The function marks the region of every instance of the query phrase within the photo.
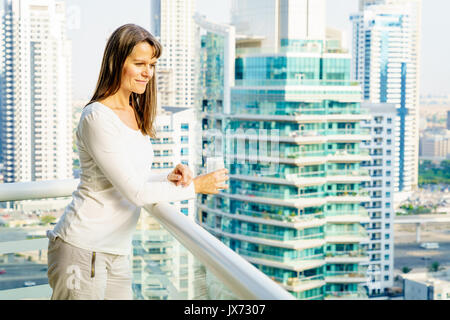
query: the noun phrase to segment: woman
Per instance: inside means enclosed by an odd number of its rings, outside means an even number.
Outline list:
[[[160,175],[151,173],[153,151],[149,137],[155,137],[154,121],[156,116],[155,64],[162,51],[160,44],[147,30],[130,23],[117,29],[107,42],[96,90],[92,99],[83,110],[76,133],[81,167],[80,182],[70,203],[55,228],[47,233],[49,238],[48,259],[48,272],[49,284],[53,290],[52,299],[132,299],[130,256],[132,239],[142,206],[162,202],[173,202],[195,198],[195,193],[214,194],[220,189],[227,189],[228,171],[224,169],[194,178],[188,167],[180,164],[169,174]]]

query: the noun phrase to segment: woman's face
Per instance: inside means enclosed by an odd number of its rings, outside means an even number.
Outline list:
[[[154,49],[148,42],[139,42],[133,49],[130,55],[126,58],[122,72],[121,89],[133,92],[133,93],[142,94],[145,92],[147,85],[150,80],[154,75],[155,65],[157,60],[156,58],[152,58],[154,53]]]

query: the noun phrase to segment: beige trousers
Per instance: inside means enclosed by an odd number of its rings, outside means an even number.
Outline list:
[[[58,237],[49,239],[48,254],[48,274],[49,284],[53,291],[51,299],[54,300],[132,300],[132,277],[129,256],[121,255],[116,255],[91,251],[78,248],[68,243]]]

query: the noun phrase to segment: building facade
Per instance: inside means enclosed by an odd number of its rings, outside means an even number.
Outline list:
[[[180,163],[188,166],[194,173],[196,171],[197,155],[195,151],[197,147],[196,138],[196,121],[194,109],[190,108],[185,108],[169,107],[163,106],[160,113],[158,113],[156,120],[156,126],[157,138],[152,140],[152,144],[154,152],[154,160],[152,166],[152,172],[159,173],[169,173]],[[187,200],[180,203],[180,211],[187,216],[194,217],[195,200]]]
[[[404,300],[450,300],[450,273],[447,269],[442,271],[415,273],[410,273],[403,275],[404,289]]]
[[[4,162],[3,173],[5,183],[24,181],[32,181],[62,179],[73,178],[72,165],[73,152],[72,135],[71,74],[71,45],[66,36],[65,2],[52,0],[4,0],[1,15],[1,47],[0,114],[0,162]]]
[[[447,112],[446,125],[446,129],[449,130],[450,130],[450,110],[448,111]]]
[[[394,155],[395,147],[395,136],[398,132],[395,128],[396,108],[394,104],[377,104],[363,103],[362,108],[368,111],[371,116],[371,120],[366,120],[361,123],[362,127],[369,130],[371,134],[371,139],[363,141],[361,147],[369,152],[372,159],[361,163],[362,167],[367,170],[370,177],[370,181],[363,182],[363,187],[368,191],[371,198],[369,202],[361,203],[369,213],[370,221],[364,225],[369,235],[369,241],[363,244],[365,250],[368,254],[370,259],[367,264],[369,277],[366,285],[371,295],[384,294],[388,288],[393,287],[394,267],[394,219],[395,215],[394,204],[394,178],[395,159]]]
[[[233,8],[235,55],[229,53],[233,30],[224,26],[215,28],[202,24],[205,31],[201,38],[201,86],[205,86],[199,108],[203,111],[203,144],[204,156],[222,154],[230,174],[229,189],[214,196],[198,196],[198,220],[201,225],[299,299],[365,298],[365,293],[360,286],[367,280],[367,269],[363,265],[369,258],[361,245],[368,240],[367,232],[360,224],[369,222],[367,210],[359,204],[370,201],[369,194],[361,188],[361,182],[371,180],[360,164],[371,159],[368,153],[360,148],[361,141],[370,139],[369,133],[360,126],[361,121],[371,118],[360,109],[361,91],[359,84],[350,81],[350,55],[327,47],[325,23],[311,14],[318,8],[325,9],[325,1],[236,1]],[[252,21],[250,32],[245,23],[248,13],[262,12],[265,16]],[[280,32],[273,34],[265,24],[275,24],[284,21]],[[234,64],[234,82],[225,77],[226,69]],[[229,103],[226,103],[226,85],[231,86]],[[297,14],[306,14],[308,18],[298,21]],[[299,23],[304,23],[301,33],[297,33]]]
[[[424,131],[420,138],[420,158],[424,160],[439,161],[450,159],[450,130],[443,129],[439,128],[431,128]]]
[[[193,107],[195,103],[196,93],[196,77],[195,73],[196,67],[196,43],[195,24],[193,18],[195,12],[196,4],[196,0],[151,0],[150,32],[159,39],[163,47],[163,53],[158,63],[160,88],[158,88],[161,95],[161,100],[167,105],[179,107]]]
[[[375,103],[394,103],[397,107],[396,127],[399,132],[396,144],[396,151],[395,187],[397,192],[404,192],[405,196],[418,185],[419,125],[419,74],[421,14],[421,0],[360,0],[360,12],[350,17],[353,27],[352,78],[360,82],[363,90],[363,99],[368,102]],[[397,193],[400,198],[401,193]]]

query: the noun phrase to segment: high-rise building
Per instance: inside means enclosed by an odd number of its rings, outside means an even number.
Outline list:
[[[370,294],[374,295],[386,293],[387,288],[393,287],[394,267],[394,240],[393,231],[395,213],[394,206],[394,176],[395,160],[394,156],[395,142],[395,135],[399,133],[395,128],[396,109],[395,104],[378,104],[364,103],[360,106],[371,114],[371,119],[362,122],[361,127],[368,129],[371,134],[371,139],[363,141],[361,148],[368,150],[372,159],[361,163],[362,167],[367,170],[371,180],[363,182],[363,186],[369,193],[371,201],[362,204],[369,213],[370,221],[364,224],[369,236],[369,241],[363,244],[365,251],[369,254],[368,271],[368,280],[366,284]]]
[[[329,42],[331,49],[327,47],[325,19],[325,1],[251,1],[240,0],[233,3],[232,26],[223,26],[197,21],[201,29],[201,77],[202,97],[200,105],[202,112],[204,162],[209,155],[222,154],[230,174],[229,189],[218,194],[198,197],[198,222],[231,248],[288,290],[299,299],[366,298],[360,284],[366,282],[366,268],[361,264],[369,262],[361,244],[368,241],[367,232],[360,224],[369,222],[367,211],[359,203],[371,201],[368,193],[361,188],[361,182],[371,179],[360,167],[360,163],[371,159],[367,152],[360,149],[361,141],[370,140],[370,135],[360,127],[360,122],[371,117],[360,110],[361,87],[350,80],[350,55],[335,47],[339,41]]]
[[[244,1],[234,0],[232,7],[232,22],[239,34],[246,35],[251,39],[249,43],[241,45],[255,46],[250,42],[259,42],[258,46],[261,48],[267,48],[269,52],[276,52],[282,46],[286,46],[290,40],[310,40],[325,39],[326,27],[326,12],[325,8],[326,2],[321,0],[317,1],[307,0],[285,0],[281,1],[267,0],[248,0]],[[264,23],[255,23],[255,21],[259,21]]]
[[[163,47],[163,53],[158,62],[158,69],[162,70],[158,79],[161,82],[158,88],[161,95],[161,100],[168,105],[178,107],[193,107],[195,103],[196,93],[196,77],[195,73],[196,67],[196,44],[195,24],[193,18],[195,12],[196,4],[196,0],[151,0],[151,7],[150,32],[159,39]]]
[[[395,189],[399,198],[411,192],[418,184],[419,127],[419,78],[421,11],[421,0],[361,0],[359,12],[351,16],[353,28],[352,78],[360,82],[363,90],[363,99],[368,102],[375,103],[393,103],[397,106],[396,128],[399,132],[396,142],[396,150]]]
[[[34,181],[73,178],[72,163],[73,154],[72,145],[71,66],[71,45],[66,36],[66,26],[65,5],[64,1],[48,0],[3,0],[1,15],[1,39],[0,104],[0,162],[4,163],[3,174],[5,183],[24,181]]]

